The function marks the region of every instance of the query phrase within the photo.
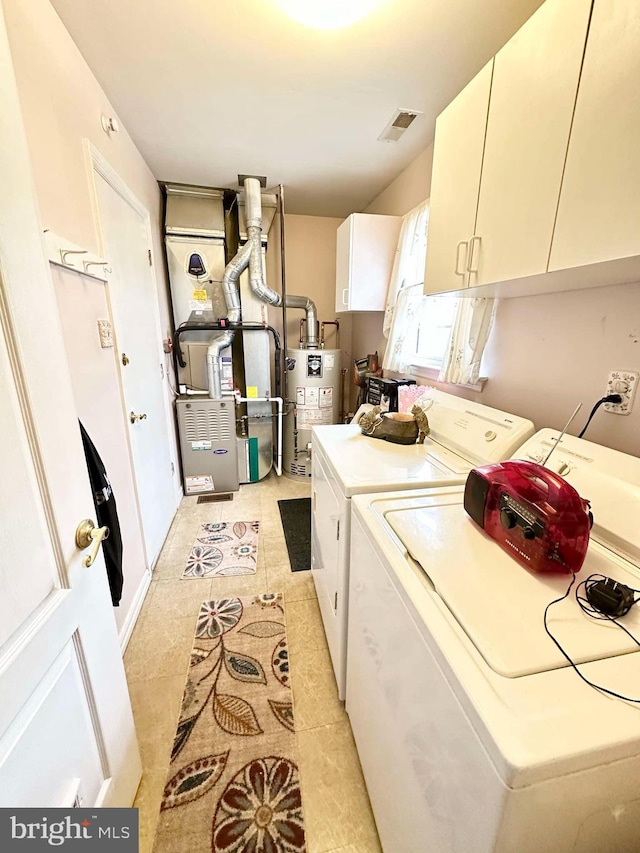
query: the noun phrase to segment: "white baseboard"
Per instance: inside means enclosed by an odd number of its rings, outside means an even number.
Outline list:
[[[126,619],[120,631],[119,637],[121,650],[123,656],[142,607],[151,581],[151,573],[149,569],[146,569],[142,577]]]

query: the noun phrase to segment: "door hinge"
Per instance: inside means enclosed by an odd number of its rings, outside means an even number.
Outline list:
[[[334,601],[334,611],[337,611],[338,595],[337,591],[335,592]]]
[[[339,540],[340,536],[340,519],[338,519],[337,522],[336,535],[336,539]]]
[[[164,366],[161,362],[160,367],[161,380],[162,378],[163,380],[165,375],[164,370]]]
[[[149,265],[152,266],[153,266],[152,253],[151,249],[148,249],[148,257]]]

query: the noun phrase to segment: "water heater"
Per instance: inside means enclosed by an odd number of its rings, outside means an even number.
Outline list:
[[[284,437],[284,470],[287,475],[295,477],[311,477],[311,460],[310,455],[311,431],[314,426],[338,423],[340,403],[340,349],[298,348],[287,350],[286,359],[288,398],[292,401],[286,417]]]

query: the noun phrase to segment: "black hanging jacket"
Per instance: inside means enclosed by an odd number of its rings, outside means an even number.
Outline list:
[[[115,498],[103,463],[93,443],[80,422],[80,428],[97,517],[98,526],[106,526],[110,529],[108,539],[103,540],[102,545],[113,606],[118,606],[121,598],[123,585],[122,556],[123,548]]]

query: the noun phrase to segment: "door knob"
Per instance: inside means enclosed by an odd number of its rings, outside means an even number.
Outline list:
[[[89,519],[85,519],[77,526],[75,537],[76,545],[78,549],[83,550],[89,547],[93,543],[92,551],[83,561],[84,567],[90,567],[96,559],[101,542],[109,536],[109,528],[105,526],[96,528],[93,522]]]
[[[147,415],[145,413],[139,414],[137,414],[132,411],[131,410],[129,417],[131,423],[134,424],[136,421],[141,420],[147,419]]]

